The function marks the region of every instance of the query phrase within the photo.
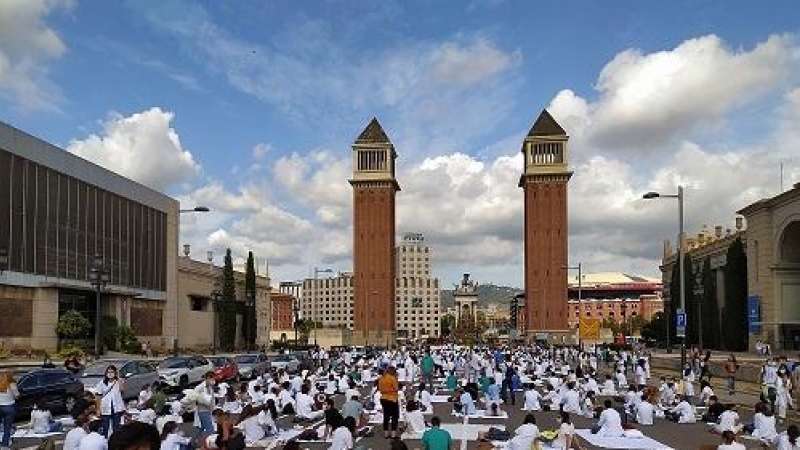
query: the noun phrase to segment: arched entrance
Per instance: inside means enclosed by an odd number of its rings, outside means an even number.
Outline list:
[[[796,264],[800,264],[800,220],[792,222],[784,228],[779,243],[779,253],[781,263]]]
[[[777,263],[774,269],[775,273],[775,283],[776,293],[781,305],[781,333],[782,347],[786,349],[800,350],[800,216],[786,225],[781,232],[777,241]]]

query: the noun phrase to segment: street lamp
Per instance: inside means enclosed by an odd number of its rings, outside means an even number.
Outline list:
[[[678,244],[679,288],[680,295],[679,300],[680,308],[685,312],[685,278],[684,255],[684,191],[683,186],[678,186],[678,190],[677,194],[671,195],[666,195],[655,192],[649,192],[643,195],[643,199],[656,199],[665,198],[678,200],[679,229]],[[681,371],[685,364],[686,354],[685,335],[681,342]],[[666,336],[668,352],[671,352],[669,333],[671,318],[671,306],[669,306],[670,312],[667,316],[667,338]],[[672,304],[672,296],[669,303]]]
[[[582,338],[580,330],[580,325],[582,318],[582,263],[580,262],[575,266],[564,266],[564,269],[569,270],[578,270],[578,345],[582,347]]]
[[[318,307],[317,309],[318,296],[317,294],[318,288],[317,284],[319,275],[321,273],[331,273],[335,272],[330,268],[322,269],[315,267],[314,270],[314,286],[313,293],[312,314],[312,318],[314,326],[314,345],[317,346],[317,321],[318,317],[317,313]]]
[[[95,254],[91,269],[89,275],[89,280],[91,284],[95,289],[96,294],[95,331],[95,339],[94,348],[96,357],[101,355],[101,291],[110,282],[110,273],[104,266],[103,258],[99,254]]]
[[[697,310],[698,332],[698,342],[700,349],[704,348],[702,325],[702,311],[704,290],[703,279],[703,269],[698,265],[695,275],[695,289],[694,291]]]
[[[252,323],[251,314],[255,315],[254,314],[255,298],[255,291],[248,289],[245,295],[245,309],[246,313],[245,320],[246,331],[245,335],[246,337],[245,348],[246,352],[250,350],[251,336],[253,330],[251,329]]]
[[[218,284],[215,284],[214,289],[210,294],[212,302],[213,321],[212,326],[213,331],[212,344],[212,354],[216,354],[217,345],[218,311],[218,304],[221,300],[222,302],[223,294],[220,289]]]
[[[180,208],[179,213],[184,213],[203,212],[209,212],[210,210],[208,207],[204,206],[196,206],[196,207],[189,209],[181,209]]]

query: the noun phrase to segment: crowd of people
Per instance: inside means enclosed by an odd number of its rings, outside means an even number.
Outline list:
[[[278,369],[237,385],[217,382],[210,371],[196,387],[169,396],[157,386],[149,386],[125,403],[126,384],[113,365],[108,367],[102,380],[92,389],[93,397],[78,403],[72,412],[76,424],[65,437],[64,450],[116,450],[135,443],[165,450],[241,450],[247,447],[296,449],[304,441],[324,442],[333,450],[353,449],[360,436],[372,436],[372,424],[381,431],[387,448],[404,450],[409,439],[418,440],[423,450],[449,450],[454,441],[451,424],[443,424],[442,411],[451,410],[452,417],[507,418],[509,408],[520,408],[526,415],[513,431],[491,430],[482,436],[509,450],[528,449],[541,444],[556,449],[580,448],[573,420],[578,417],[592,421],[591,433],[601,437],[636,437],[659,420],[669,420],[681,424],[708,422],[710,432],[720,435],[719,450],[744,449],[738,441],[744,435],[780,450],[798,449],[798,427],[783,427],[787,408],[792,407],[790,370],[776,358],[763,367],[764,392],[751,422],[743,423],[734,404],[722,404],[712,388],[708,356],[689,359],[677,377],[653,379],[650,368],[650,355],[644,350],[612,351],[605,347],[588,346],[584,348],[523,346],[474,349],[452,346],[386,349],[366,354],[346,349],[336,354],[321,350],[310,356],[316,367],[293,374]],[[3,422],[1,447],[9,448],[14,418],[14,402],[18,392],[12,376],[4,372],[0,376],[0,418]],[[33,409],[30,428],[41,433],[59,431],[60,423],[53,421],[49,411]],[[549,411],[558,423],[553,430],[539,430],[536,417]],[[434,415],[434,403],[449,403],[447,408]],[[728,375],[729,392],[735,388]]]

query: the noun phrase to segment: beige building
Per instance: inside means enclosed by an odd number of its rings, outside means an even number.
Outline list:
[[[406,233],[396,251],[398,273],[396,283],[396,322],[398,337],[404,337],[412,339],[440,336],[441,300],[441,293],[438,279],[432,276],[433,253],[431,248],[425,244],[423,235],[419,233]]]
[[[222,267],[209,262],[197,261],[185,255],[178,259],[178,303],[179,307],[178,336],[180,348],[207,349],[217,347],[219,342],[219,325],[216,320],[212,291],[221,290]],[[256,346],[270,345],[270,280],[268,274],[256,276],[255,314],[257,319]],[[244,272],[235,271],[237,301],[245,301]],[[242,331],[245,324],[241,315],[237,315],[237,347],[243,347]]]
[[[750,343],[751,349],[757,340],[770,343],[774,349],[800,350],[800,183],[796,183],[793,188],[774,197],[758,201],[740,210],[747,222],[747,259],[749,304],[757,306],[759,311],[748,311],[751,317],[751,327],[755,321],[759,329],[750,335]]]
[[[396,325],[397,336],[413,339],[438,336],[440,332],[440,289],[438,279],[432,277],[432,249],[424,244],[424,237],[419,234],[413,233],[405,235],[401,244],[396,248],[398,275],[396,281]],[[303,280],[300,307],[302,316],[320,324],[322,328],[338,328],[344,330],[353,330],[353,274],[348,272],[343,272],[334,277]],[[376,341],[391,337],[394,330],[379,330],[370,334],[369,339]]]

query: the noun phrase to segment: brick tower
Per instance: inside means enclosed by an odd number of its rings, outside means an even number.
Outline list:
[[[540,333],[563,335],[568,331],[567,277],[566,273],[568,241],[567,198],[567,184],[572,174],[567,167],[567,134],[547,111],[543,110],[523,142],[522,149],[525,158],[524,171],[518,185],[524,190],[525,206],[524,222],[525,308],[524,330],[527,334]]]
[[[354,266],[353,291],[354,295],[353,312],[354,338],[369,344],[377,344],[395,340],[395,280],[396,276],[395,245],[395,195],[400,188],[395,178],[395,160],[397,156],[393,145],[385,133],[377,119],[373,118],[353,144],[353,178],[349,181],[353,188],[354,228],[353,244]]]

